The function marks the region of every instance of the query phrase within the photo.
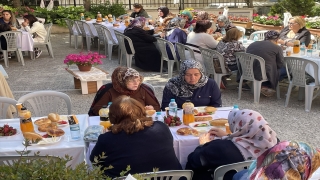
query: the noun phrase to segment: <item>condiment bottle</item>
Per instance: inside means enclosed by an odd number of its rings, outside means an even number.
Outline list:
[[[22,106],[22,108],[21,108],[19,113],[20,121],[20,128],[22,132],[22,133],[27,132],[34,132],[34,128],[31,118],[31,112],[26,108]],[[18,109],[18,106],[17,107]]]
[[[109,106],[105,105],[99,110],[100,121],[100,125],[104,126],[105,129],[108,129],[111,125],[110,121],[109,120]]]
[[[96,21],[102,21],[102,16],[100,12],[98,12]]]
[[[85,20],[84,15],[84,13],[80,13],[80,20]]]
[[[195,121],[194,114],[194,104],[189,100],[188,100],[182,105],[183,111],[183,122],[185,125],[189,125],[189,123],[191,123]]]

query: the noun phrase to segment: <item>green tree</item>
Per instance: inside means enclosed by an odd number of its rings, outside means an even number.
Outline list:
[[[292,16],[307,15],[311,15],[312,7],[315,6],[315,1],[313,0],[279,0],[279,5],[283,7],[286,10],[292,14]]]
[[[15,7],[16,8],[21,6],[21,4],[20,0],[15,0],[11,1],[13,2],[13,7]]]

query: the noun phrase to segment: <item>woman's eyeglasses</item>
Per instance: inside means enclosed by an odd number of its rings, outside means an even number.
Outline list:
[[[293,23],[289,22],[288,24],[289,26],[291,25],[298,24],[295,22]]]

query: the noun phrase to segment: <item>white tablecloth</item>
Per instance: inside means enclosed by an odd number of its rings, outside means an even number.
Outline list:
[[[32,38],[29,32],[23,31],[22,32],[22,43],[20,42],[18,42],[18,47],[21,47],[21,50],[24,51],[33,51],[33,45],[34,43]]]
[[[179,135],[176,133],[177,129],[182,128],[180,127],[185,127],[185,125],[181,125],[181,126],[174,127],[170,127],[170,130],[172,134],[174,142],[173,141],[173,146],[177,157],[179,161],[183,168],[185,168],[187,162],[187,158],[189,154],[195,150],[195,149],[199,144],[199,138],[191,135],[187,136],[183,136]],[[227,118],[230,111],[226,110],[222,110],[224,111],[216,111],[216,112],[213,116],[214,119],[221,118]],[[89,125],[99,125],[99,120],[100,122],[99,116],[92,116],[94,117],[89,117]],[[89,146],[87,153],[87,162],[89,162],[89,160],[90,154],[95,145],[95,143],[90,143]],[[231,109],[232,107],[228,108]],[[178,115],[179,116],[182,114]]]
[[[85,144],[83,138],[84,131],[88,125],[88,117],[87,113],[82,115],[77,115],[78,121],[79,119],[81,139],[76,141],[71,139],[69,125],[62,128],[65,132],[65,134],[59,142],[54,144],[48,145],[39,145],[29,146],[27,150],[31,150],[32,156],[36,152],[40,151],[40,155],[50,155],[62,157],[65,157],[66,153],[74,158],[68,162],[67,166],[72,165],[70,166],[74,168],[78,164],[82,163],[85,158]],[[19,119],[0,119],[0,126],[7,124],[16,128],[19,132],[17,135],[9,137],[0,137],[0,156],[14,156],[18,155],[16,151],[21,151],[25,148],[22,144],[23,136],[20,130],[20,123]],[[37,133],[37,126],[35,126],[35,130]],[[34,120],[38,118],[32,118]]]

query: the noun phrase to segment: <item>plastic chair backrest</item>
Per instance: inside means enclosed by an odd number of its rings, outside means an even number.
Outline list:
[[[101,26],[101,29],[103,33],[103,35],[106,41],[107,39],[108,43],[109,44],[117,44],[119,43],[115,42],[112,36],[110,31],[107,27],[103,26]]]
[[[24,95],[18,99],[18,103],[23,103],[30,110],[32,110],[28,107],[28,103],[31,106],[34,114],[33,115],[38,117],[43,116],[47,116],[49,113],[58,112],[58,110],[62,109],[61,98],[65,101],[68,111],[68,115],[72,114],[71,113],[71,101],[70,97],[66,94],[61,92],[53,91],[47,90],[49,91],[38,91],[34,92]]]
[[[264,35],[265,32],[267,32],[267,30],[261,30],[263,31],[258,31],[254,32],[250,35],[249,40],[253,40],[255,35],[257,35],[259,41],[264,40],[265,36]]]
[[[48,23],[50,24],[45,24],[44,26],[45,30],[46,28],[47,34],[45,38],[45,41],[43,42],[48,43],[50,42],[50,38],[52,26],[52,23]]]
[[[224,57],[217,51],[215,50],[204,48],[199,47],[203,61],[206,71],[207,74],[220,74],[220,73],[215,72],[214,62],[213,58],[218,58],[220,64],[221,70],[221,74],[228,74],[226,73],[228,73],[225,67]]]
[[[153,87],[154,86],[149,83],[143,82],[143,84],[147,85],[153,92],[154,94],[155,92],[155,88]]]
[[[125,41],[126,39],[128,43],[131,50],[132,54],[135,54],[135,52],[132,41],[130,38],[124,35],[120,32],[118,31],[114,31],[116,36],[118,40],[118,42],[122,52],[124,53],[125,51],[128,55],[127,49],[126,51]]]
[[[79,34],[83,35],[81,36],[86,36],[87,34],[84,28],[84,22],[77,20],[75,22],[80,31]],[[89,29],[90,31],[90,26]]]
[[[12,105],[16,108],[17,101],[13,99],[5,97],[0,97],[0,119],[7,119],[7,112],[10,105]]]
[[[30,161],[35,161],[40,159],[45,160],[49,162],[49,161],[53,161],[52,163],[56,162],[61,159],[60,158],[55,156],[33,156],[27,155],[29,156],[1,156],[0,159],[0,166],[5,165],[13,167],[14,163],[18,162],[20,160],[25,159],[26,161],[26,163],[30,163]]]
[[[318,67],[317,63],[316,63],[313,61],[301,58],[295,57],[284,57],[285,62],[287,71],[287,74],[291,74],[292,76],[292,81],[293,85],[302,86],[302,87],[306,85],[305,69],[308,64],[312,66],[314,74],[310,74],[314,77],[315,81],[315,85],[317,86],[319,85],[318,72],[319,67]],[[290,80],[290,76],[288,76],[289,82]]]
[[[102,26],[102,25],[97,23],[93,23],[94,26],[97,32],[99,40],[103,42],[105,41],[105,39],[103,33],[104,33],[101,28]]]
[[[177,59],[175,49],[172,43],[171,42],[161,38],[157,38],[157,42],[162,55],[162,59],[168,61],[170,60],[168,56],[166,45],[168,45],[172,53],[174,59],[173,60],[177,61]]]
[[[69,32],[72,36],[73,35],[73,31],[74,33],[73,28],[74,24],[74,20],[68,19],[66,18],[64,19],[66,23],[69,30]]]
[[[192,49],[185,45],[177,42],[175,44],[177,48],[178,53],[181,61],[182,61],[186,60],[185,51],[186,50],[188,50],[190,54],[191,58],[193,58],[195,61],[195,57],[194,52]]]
[[[254,69],[253,65],[255,60],[259,61],[261,69],[261,73],[262,77],[261,81],[266,80],[268,80],[266,74],[265,64],[265,60],[261,57],[248,53],[240,52],[235,53],[237,64],[241,66],[241,71],[240,71],[244,79],[251,81],[253,81],[255,80],[254,76],[254,72],[253,69]]]
[[[1,36],[5,37],[7,44],[7,50],[5,51],[15,51],[19,48],[21,48],[17,46],[17,40],[19,37],[19,42],[22,42],[22,32],[18,31],[8,31],[0,33],[0,38]],[[1,48],[1,43],[0,46]]]
[[[181,176],[182,177],[186,177],[187,180],[191,180],[193,175],[193,171],[189,170],[172,170],[170,171],[163,171],[147,173],[141,173],[143,179],[146,180],[147,180],[153,177],[158,180],[170,179],[171,177],[171,180],[179,180]],[[112,179],[114,180],[124,180],[127,178],[125,177],[119,177],[117,178]]]
[[[238,172],[246,168],[247,167],[249,167],[254,160],[250,160],[248,161],[240,162],[231,164],[223,165],[224,166],[219,166],[214,172],[214,180],[223,180],[223,178],[225,174],[226,173],[231,170],[236,170]]]
[[[246,30],[244,27],[240,26],[236,26],[236,27],[239,31],[243,32],[243,36],[244,34],[245,36]]]

